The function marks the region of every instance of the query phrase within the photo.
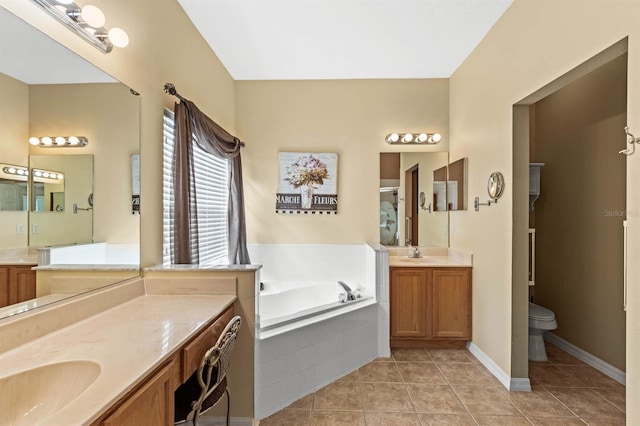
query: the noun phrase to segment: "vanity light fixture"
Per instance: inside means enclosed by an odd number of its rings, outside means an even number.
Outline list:
[[[385,141],[389,144],[438,144],[441,140],[441,135],[438,133],[426,133],[390,133],[385,137]]]
[[[17,166],[5,164],[1,164],[1,169],[0,177],[6,176],[8,178],[14,180],[27,180],[28,174],[28,169],[24,167]]]
[[[130,41],[126,32],[119,28],[113,28],[109,30],[104,27],[106,20],[104,14],[98,7],[91,5],[86,5],[82,7],[76,4],[71,0],[31,0],[42,7],[48,14],[105,54],[111,52],[114,46],[122,48],[127,46]]]
[[[32,169],[32,173],[34,180],[41,182],[60,183],[64,178],[64,174],[60,172],[44,170],[42,169]]]
[[[76,137],[76,136],[61,137],[63,136],[51,137],[46,136],[44,137],[33,137],[29,138],[29,142],[31,145],[43,147],[47,148],[58,147],[84,147],[88,145],[88,139],[83,136]]]

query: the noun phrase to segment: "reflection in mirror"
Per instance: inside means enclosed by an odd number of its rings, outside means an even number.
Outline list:
[[[433,201],[434,211],[440,212],[448,210],[447,203],[447,184],[446,180],[447,176],[447,170],[446,166],[437,169],[433,171]]]
[[[56,212],[64,212],[64,173],[57,171],[45,170],[32,168],[32,211],[39,212],[47,211]]]
[[[448,169],[447,199],[448,209],[452,211],[463,210],[467,210],[467,158],[463,158],[449,164]]]
[[[0,211],[26,211],[28,207],[28,169],[25,167],[7,164],[0,164]]]
[[[65,207],[78,206],[87,207],[87,198],[93,191],[93,155],[32,155],[30,159],[32,174],[33,209],[30,218],[30,234],[29,238],[31,246],[49,246],[69,244],[81,244],[93,242],[93,210],[86,210],[74,213],[74,209]]]
[[[448,152],[407,152],[403,153],[380,153],[380,244],[392,246],[412,244],[412,245],[449,247],[448,214],[434,213],[433,207],[434,193],[434,178],[433,171],[439,168],[446,168],[448,161]],[[420,207],[420,193],[424,193],[425,207]]]
[[[0,318],[37,307],[91,289],[138,275],[139,251],[139,215],[132,215],[132,182],[131,157],[139,154],[140,114],[140,98],[131,94],[130,89],[0,6],[0,93],[4,94],[0,100],[0,161],[42,171],[59,172],[64,175],[64,187],[55,188],[47,186],[52,182],[35,182],[35,191],[27,186],[23,211],[0,211],[0,259],[9,277],[20,276],[20,283],[28,283],[24,298],[16,300],[0,293]],[[72,271],[39,270],[37,284],[32,266],[38,263],[37,248],[60,244],[73,244],[66,247],[53,247],[49,251],[77,250],[60,263],[79,265],[107,263],[118,270],[110,272],[77,271],[84,276],[71,285],[68,277]],[[90,142],[84,147],[43,147],[29,145],[28,138],[53,135],[84,135]],[[72,162],[86,162],[85,172],[78,171]],[[92,192],[95,196],[94,208],[90,206],[88,199]],[[15,304],[2,308],[2,300]],[[16,283],[6,282],[0,291]],[[64,292],[58,285],[64,281]]]

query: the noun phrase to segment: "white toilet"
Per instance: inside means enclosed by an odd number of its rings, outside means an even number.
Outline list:
[[[557,324],[554,313],[550,310],[544,307],[529,302],[529,360],[542,362],[547,361],[547,355],[542,334],[545,331],[553,330],[557,328]]]

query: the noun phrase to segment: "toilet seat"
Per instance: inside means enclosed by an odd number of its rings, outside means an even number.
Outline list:
[[[557,323],[555,318],[555,314],[550,310],[544,307],[537,305],[533,303],[529,302],[529,328],[535,328],[545,330],[552,330],[557,328]]]

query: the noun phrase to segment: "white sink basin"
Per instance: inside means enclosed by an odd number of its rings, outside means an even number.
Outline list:
[[[23,425],[46,424],[45,420],[53,415],[71,402],[91,386],[99,376],[101,368],[97,363],[86,361],[70,361],[47,365],[28,370],[9,376],[0,378],[0,425]]]

